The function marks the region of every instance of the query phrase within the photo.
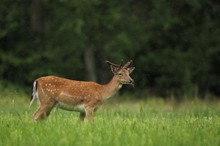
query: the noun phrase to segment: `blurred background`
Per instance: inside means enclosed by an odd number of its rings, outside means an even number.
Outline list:
[[[8,88],[15,86],[27,92],[31,93],[31,89],[32,83],[36,78],[47,75],[54,75],[71,79],[80,80],[91,80],[102,84],[108,82],[112,76],[109,66],[105,64],[105,60],[109,60],[115,63],[120,63],[122,58],[125,62],[132,59],[136,68],[131,76],[135,81],[135,88],[128,86],[124,86],[120,93],[136,94],[135,98],[146,98],[150,96],[155,96],[165,98],[169,98],[174,97],[178,99],[185,97],[192,98],[196,97],[203,98],[220,97],[220,0],[126,0],[57,0],[1,0],[0,9],[0,87],[1,93]]]

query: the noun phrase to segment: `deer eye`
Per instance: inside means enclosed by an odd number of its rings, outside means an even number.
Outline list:
[[[122,73],[118,73],[119,76],[122,76]]]

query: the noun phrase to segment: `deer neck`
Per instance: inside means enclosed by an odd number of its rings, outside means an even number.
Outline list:
[[[104,90],[103,94],[103,98],[106,99],[110,98],[110,97],[116,93],[122,86],[122,84],[118,82],[118,81],[114,75],[112,79],[108,84],[104,85],[103,86],[103,90]]]

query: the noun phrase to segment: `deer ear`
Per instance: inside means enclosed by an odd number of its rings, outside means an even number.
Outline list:
[[[112,70],[113,74],[116,74],[118,70],[118,67],[116,67],[112,65],[110,66],[111,68],[111,72]]]
[[[133,71],[134,71],[135,67],[131,67],[127,68],[127,69],[130,75]]]

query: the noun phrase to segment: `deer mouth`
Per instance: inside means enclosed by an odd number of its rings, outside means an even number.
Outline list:
[[[134,89],[134,83],[132,82],[133,83],[129,83],[130,86],[131,84]]]
[[[123,84],[132,85],[134,89],[134,82],[133,81],[129,81],[127,82],[120,82]]]

